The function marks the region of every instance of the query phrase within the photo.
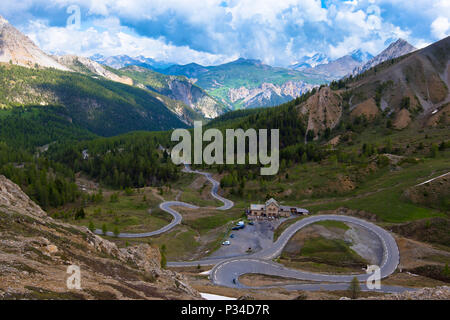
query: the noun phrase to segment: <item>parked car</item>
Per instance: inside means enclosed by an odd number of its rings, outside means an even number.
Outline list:
[[[234,238],[236,236],[234,234],[230,234],[230,238]]]
[[[250,225],[254,225],[254,223],[255,222],[251,221],[247,223]]]
[[[231,244],[229,240],[227,240],[223,242],[222,245],[229,246]]]

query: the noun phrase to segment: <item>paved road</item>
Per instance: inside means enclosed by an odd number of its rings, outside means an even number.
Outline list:
[[[177,225],[181,223],[182,217],[178,212],[171,208],[173,206],[185,207],[193,209],[197,209],[198,207],[190,204],[178,201],[168,201],[160,204],[159,207],[164,211],[172,215],[173,219],[169,224],[157,230],[148,232],[138,233],[121,233],[116,237],[123,238],[136,238],[149,237],[161,234],[168,231]],[[96,228],[95,233],[98,234],[103,235],[102,230]],[[105,235],[111,236],[115,236],[113,232],[108,231]]]
[[[248,273],[257,273],[280,276],[302,280],[328,282],[350,282],[355,275],[335,275],[319,274],[290,269],[286,268],[281,265],[271,261],[273,259],[279,256],[284,247],[292,236],[299,230],[315,222],[326,220],[331,220],[347,222],[358,225],[371,231],[381,240],[383,247],[383,257],[380,268],[381,276],[383,278],[387,277],[395,271],[399,262],[399,252],[395,240],[389,232],[369,222],[353,217],[337,215],[321,215],[310,217],[300,220],[288,227],[271,247],[244,258],[229,259],[214,266],[211,272],[211,280],[215,283],[220,285],[236,287],[243,286],[239,282],[233,283],[233,279],[237,280],[239,276]],[[370,276],[364,273],[356,276],[361,280],[365,280]]]
[[[231,258],[213,258],[194,261],[168,262],[168,266],[177,267],[198,266],[214,266],[210,274],[211,281],[215,284],[229,287],[244,288],[249,288],[238,281],[239,276],[250,273],[272,275],[307,281],[327,282],[324,284],[296,284],[282,286],[290,290],[338,290],[346,288],[355,275],[343,275],[321,274],[290,269],[272,261],[279,256],[291,237],[302,228],[319,221],[332,220],[352,223],[373,232],[380,240],[383,246],[383,257],[380,268],[382,278],[387,277],[395,271],[399,262],[399,252],[395,240],[389,232],[369,222],[354,217],[338,215],[320,215],[305,218],[296,222],[287,228],[272,245],[253,254]],[[149,237],[166,232],[182,221],[182,216],[171,207],[180,206],[195,209],[199,207],[179,201],[168,201],[160,204],[160,208],[175,217],[171,223],[158,230],[144,233],[120,233],[118,237],[125,238]],[[222,202],[223,206],[216,208],[220,210],[228,210],[234,206],[233,202],[220,196],[217,192],[220,184],[212,178],[211,174],[191,169],[189,165],[185,165],[184,172],[200,174],[206,177],[212,184],[211,196]],[[381,292],[397,292],[407,290],[407,288],[388,286],[382,286]],[[365,273],[356,276],[359,280],[364,281],[370,276]],[[107,232],[107,235],[113,236],[113,232]],[[95,230],[96,233],[101,234],[101,230]],[[263,287],[250,287],[254,289]]]
[[[176,206],[180,207],[184,207],[193,209],[197,209],[199,207],[194,205],[179,201],[168,201],[161,203],[159,207],[164,211],[172,215],[173,219],[169,224],[157,230],[149,232],[137,233],[120,233],[116,236],[119,238],[136,238],[149,237],[161,234],[168,231],[177,225],[181,223],[182,217],[178,212],[171,208]],[[189,165],[185,165],[183,172],[200,174],[206,177],[208,181],[210,181],[212,185],[211,195],[219,201],[223,202],[223,206],[216,208],[219,210],[227,210],[233,207],[234,203],[229,200],[224,198],[217,194],[220,185],[219,182],[213,179],[210,173],[201,172],[196,170],[192,170]],[[97,228],[94,232],[99,235],[103,235],[103,231]],[[108,236],[115,236],[113,232],[109,231],[105,234]]]
[[[421,183],[416,185],[416,186],[420,186],[428,183],[440,178],[445,176],[449,174],[450,174],[450,172],[448,172],[446,173],[441,175],[437,177],[433,178]]]
[[[234,202],[221,196],[217,193],[219,188],[220,184],[219,182],[212,178],[211,174],[206,172],[202,172],[197,170],[192,170],[189,165],[185,164],[185,168],[183,170],[184,172],[193,173],[199,174],[204,176],[207,180],[211,182],[212,186],[212,188],[210,194],[216,199],[222,202],[223,206],[216,208],[219,210],[227,210],[233,207],[234,206]]]
[[[168,266],[180,267],[195,266],[199,265],[204,266],[213,265],[210,275],[211,281],[215,284],[228,287],[252,289],[261,289],[269,287],[251,287],[243,285],[238,279],[242,275],[252,273],[279,276],[304,281],[313,281],[322,283],[284,285],[283,287],[289,290],[339,290],[348,288],[348,284],[355,276],[361,281],[365,281],[370,276],[365,273],[354,275],[344,275],[322,274],[291,269],[272,261],[274,259],[279,256],[289,240],[297,231],[309,225],[320,221],[329,220],[341,221],[351,223],[366,229],[375,234],[381,241],[383,248],[383,256],[380,268],[381,278],[385,278],[395,271],[399,262],[399,252],[395,240],[389,232],[369,222],[354,217],[338,215],[320,215],[305,218],[296,222],[290,226],[284,231],[273,245],[258,252],[250,255],[226,259],[207,259],[195,261],[173,262],[169,262]],[[382,285],[381,292],[399,292],[407,290],[409,288]],[[364,285],[362,289],[366,289]]]

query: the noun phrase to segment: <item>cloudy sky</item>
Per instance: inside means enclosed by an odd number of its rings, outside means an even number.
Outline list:
[[[227,62],[241,57],[259,59],[269,64],[283,66],[294,63],[303,56],[321,52],[332,58],[337,58],[359,48],[375,55],[397,38],[403,38],[417,47],[423,47],[450,34],[450,1],[445,0],[287,0],[22,0],[0,0],[0,14],[35,41],[45,51],[58,54],[67,53],[89,56],[98,53],[106,56],[122,54],[133,56],[142,55],[156,59],[179,63],[196,62],[205,65]]]

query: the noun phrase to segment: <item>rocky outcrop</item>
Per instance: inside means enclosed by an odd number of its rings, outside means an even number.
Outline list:
[[[329,128],[332,129],[339,123],[342,115],[342,98],[328,87],[322,87],[304,103],[300,107],[300,114],[308,114],[308,125],[307,130],[311,130],[316,134]]]
[[[118,248],[117,245],[94,234],[84,227],[79,227],[57,221],[49,217],[21,191],[19,187],[1,175],[0,177],[0,299],[201,299],[200,295],[188,285],[184,277],[178,273],[160,268],[160,254],[158,249],[146,244],[125,248]],[[71,264],[80,267],[81,289],[67,289],[68,268]]]
[[[434,288],[425,288],[413,291],[406,291],[402,293],[396,293],[387,295],[372,297],[365,298],[361,298],[361,300],[450,300],[450,287],[446,286],[441,286]]]
[[[202,89],[186,79],[181,80],[176,77],[171,76],[167,80],[168,86],[171,92],[166,95],[174,100],[178,100],[183,102],[187,105],[207,118],[214,118],[220,115],[224,112],[223,107],[219,105],[217,101],[204,92]]]
[[[265,106],[272,106],[286,102],[293,99],[314,88],[314,85],[305,83],[300,81],[287,81],[281,85],[277,85],[265,82],[258,87],[249,89],[245,87],[233,88],[229,89],[228,96],[231,102],[241,104],[243,108],[251,108]]]
[[[374,99],[371,98],[359,104],[352,110],[351,115],[352,117],[356,117],[365,116],[367,120],[368,119],[371,119],[375,117],[379,112],[378,108],[375,103]]]
[[[7,20],[0,16],[0,62],[9,63],[26,67],[41,67],[54,68],[66,71],[70,71],[70,69],[59,63],[36,46],[28,37],[24,35],[11,25]]]

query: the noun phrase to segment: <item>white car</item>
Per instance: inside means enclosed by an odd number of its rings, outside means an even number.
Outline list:
[[[231,244],[229,240],[227,240],[223,242],[222,245],[223,245],[227,246]]]

